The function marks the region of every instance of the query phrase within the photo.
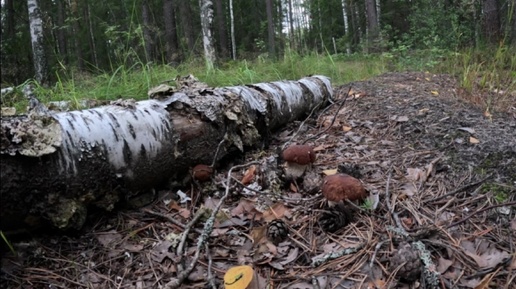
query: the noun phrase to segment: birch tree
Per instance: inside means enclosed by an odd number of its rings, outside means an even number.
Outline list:
[[[201,21],[202,29],[203,41],[204,53],[205,57],[206,65],[209,70],[212,69],[216,60],[215,51],[211,29],[213,20],[213,10],[212,8],[213,4],[211,0],[199,0]]]
[[[31,39],[33,60],[35,76],[35,79],[40,83],[46,85],[48,81],[48,69],[47,58],[45,52],[44,44],[43,23],[40,9],[38,4],[38,0],[27,0]]]
[[[1,185],[0,219],[3,224],[18,223],[29,215],[46,219],[59,228],[80,228],[85,220],[88,207],[95,207],[111,210],[120,199],[128,199],[140,193],[161,187],[172,179],[182,179],[188,173],[188,168],[200,163],[209,164],[232,152],[241,151],[265,141],[269,132],[305,115],[332,97],[333,91],[329,79],[324,76],[313,76],[294,81],[286,81],[220,88],[210,88],[191,77],[181,79],[178,83],[179,89],[162,84],[149,92],[150,100],[136,102],[129,100],[114,101],[111,105],[80,111],[53,113],[37,105],[27,116],[1,117],[0,138],[0,175]]]

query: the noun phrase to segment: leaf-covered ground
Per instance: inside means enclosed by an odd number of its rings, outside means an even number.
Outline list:
[[[18,256],[3,251],[0,286],[7,288],[224,288],[223,275],[229,268],[239,265],[252,265],[257,288],[516,288],[516,117],[512,115],[490,115],[457,99],[457,85],[450,76],[419,73],[389,73],[371,80],[335,87],[335,103],[274,134],[268,149],[251,151],[218,167],[215,175],[210,181],[159,192],[152,203],[141,209],[127,209],[92,219],[82,231],[64,234],[42,232],[12,243]],[[351,174],[359,178],[371,194],[371,202],[359,209],[348,204],[344,218],[339,208],[328,208],[318,189],[325,175],[336,171]],[[278,151],[289,141],[313,145],[318,159],[301,180],[292,181],[283,177],[283,164],[278,158]],[[323,224],[343,227],[332,233],[325,232]],[[218,210],[211,231],[209,215]],[[231,277],[236,285],[244,276],[240,274]],[[411,274],[416,274],[415,280],[408,282]]]

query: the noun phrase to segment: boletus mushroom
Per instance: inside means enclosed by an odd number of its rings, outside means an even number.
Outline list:
[[[210,180],[212,175],[213,175],[213,168],[210,166],[202,164],[197,164],[192,170],[192,175],[193,179],[198,181],[201,182],[205,182]]]
[[[345,200],[356,201],[361,201],[365,199],[368,195],[368,193],[365,189],[362,183],[357,179],[349,175],[340,173],[338,174],[330,175],[325,177],[321,190],[323,195],[327,200],[329,206],[333,206],[337,203],[341,202]]]
[[[308,145],[291,145],[282,152],[282,159],[286,162],[285,169],[285,173],[287,177],[291,178],[296,179],[302,176],[307,168],[316,161],[316,155],[312,147]]]

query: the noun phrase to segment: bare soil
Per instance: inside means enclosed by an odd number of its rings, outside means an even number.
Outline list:
[[[247,264],[254,268],[260,288],[367,288],[516,288],[516,116],[509,114],[488,114],[458,98],[456,81],[450,76],[419,73],[389,73],[370,80],[335,87],[335,102],[301,121],[294,123],[274,134],[267,149],[250,151],[217,167],[217,174],[206,184],[193,183],[159,192],[146,207],[138,209],[120,209],[113,213],[93,214],[87,226],[79,232],[38,232],[11,239],[16,255],[3,248],[0,288],[173,288],[224,288],[223,275],[230,267]],[[363,210],[352,209],[353,220],[332,234],[324,231],[319,222],[322,215],[336,209],[328,208],[318,190],[325,174],[335,173],[335,169],[356,176],[378,201]],[[313,144],[318,159],[301,180],[289,180],[284,177],[278,153],[291,138],[294,143]],[[284,222],[288,236],[278,242],[271,241],[270,223],[277,218]],[[417,278],[409,281],[397,272],[407,272],[406,264],[393,264],[400,259],[416,267]],[[207,219],[226,193],[212,231],[206,229]],[[195,261],[196,252],[200,253],[192,271],[178,282],[178,278]],[[206,246],[198,243],[203,232],[211,233]],[[177,190],[184,192],[191,199],[182,203]],[[405,244],[419,259],[410,259],[411,253],[401,249]],[[239,163],[249,165],[234,168],[228,181],[228,170]],[[242,182],[255,190],[243,189]]]

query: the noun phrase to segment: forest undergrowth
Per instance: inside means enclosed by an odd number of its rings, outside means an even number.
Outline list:
[[[191,74],[211,86],[216,87],[273,81],[285,79],[298,79],[308,75],[320,74],[330,77],[334,85],[368,79],[387,72],[415,71],[450,74],[457,79],[459,86],[459,97],[483,109],[487,115],[496,112],[515,113],[516,108],[512,104],[516,103],[516,55],[510,46],[501,45],[497,47],[474,48],[458,51],[451,51],[439,49],[417,50],[409,50],[403,46],[380,54],[323,55],[319,54],[301,55],[294,53],[286,53],[281,59],[273,60],[262,57],[252,60],[238,60],[221,63],[213,69],[207,70],[202,57],[194,58],[177,66],[163,65],[142,62],[114,67],[109,71],[78,72],[64,66],[56,73],[54,85],[49,87],[41,86],[31,80],[14,87],[12,92],[2,95],[2,107],[15,107],[17,114],[23,114],[28,104],[21,90],[26,83],[34,83],[37,88],[36,94],[43,103],[61,101],[68,102],[67,109],[82,109],[86,100],[95,100],[97,104],[121,98],[139,100],[148,99],[147,93],[149,89],[162,83],[173,84],[176,77]]]

